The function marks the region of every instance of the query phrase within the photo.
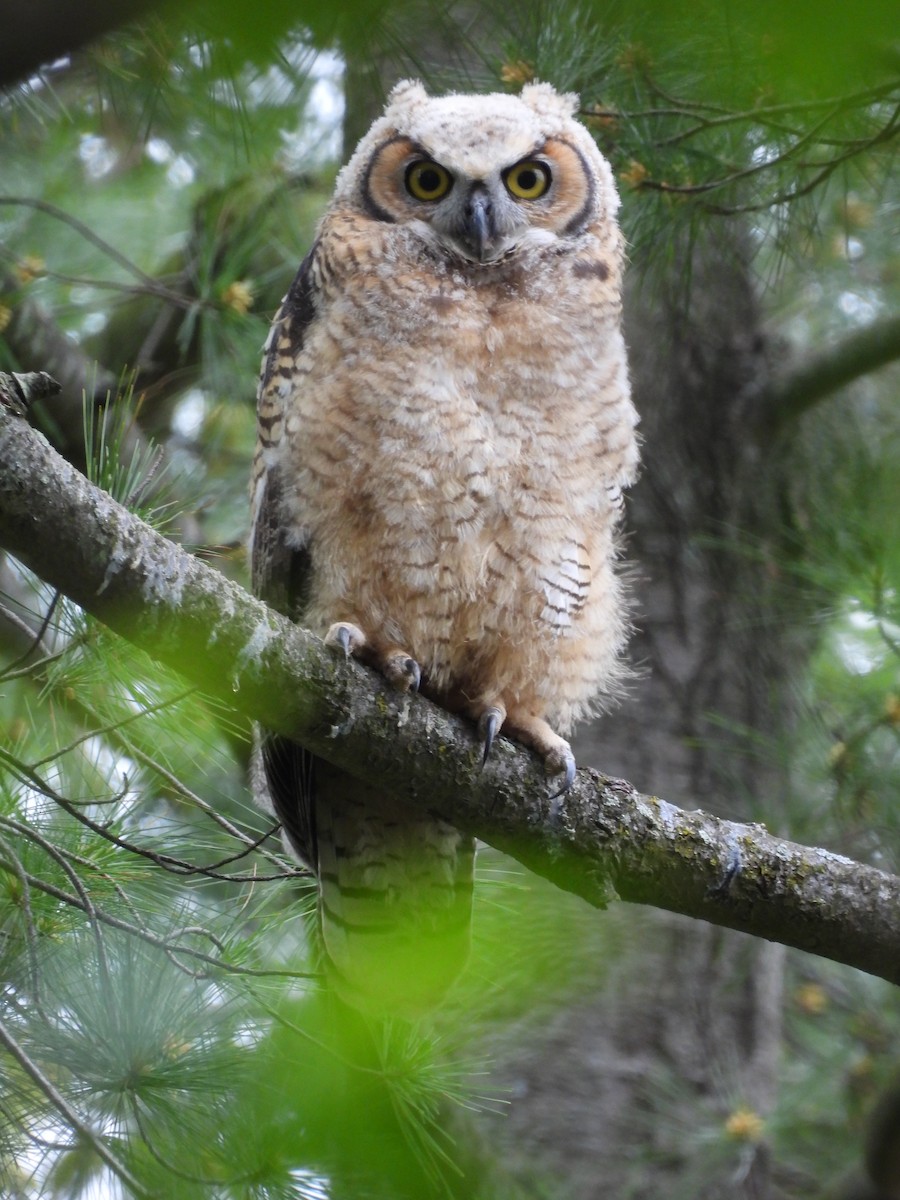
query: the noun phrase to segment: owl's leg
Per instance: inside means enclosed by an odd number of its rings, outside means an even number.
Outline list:
[[[324,640],[327,645],[340,649],[347,656],[352,655],[372,665],[384,675],[394,688],[400,691],[418,691],[421,680],[421,670],[417,662],[402,648],[393,646],[385,650],[373,646],[362,629],[351,622],[336,622],[329,627]]]

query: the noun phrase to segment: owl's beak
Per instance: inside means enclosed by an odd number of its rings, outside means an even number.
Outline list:
[[[472,189],[466,203],[462,240],[468,248],[474,251],[474,255],[481,263],[491,257],[490,253],[497,235],[492,202],[488,193],[482,184],[476,184]]]

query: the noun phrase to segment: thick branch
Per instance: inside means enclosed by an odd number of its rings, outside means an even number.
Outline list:
[[[27,4],[9,3],[2,6],[3,37],[0,41],[0,87],[25,78],[45,63],[72,52],[91,40],[142,15],[148,10],[160,6],[157,0],[87,0],[76,6],[65,0],[32,0]]]
[[[848,335],[835,344],[793,366],[776,383],[769,398],[765,418],[770,432],[780,432],[817,403],[853,381],[900,358],[900,315],[890,315],[872,322]]]
[[[0,544],[114,630],[196,684],[353,774],[378,782],[511,854],[537,873],[602,908],[613,888],[625,900],[649,903],[824,955],[900,983],[900,879],[833,854],[773,838],[761,827],[736,824],[697,811],[687,812],[593,771],[582,771],[557,816],[551,813],[548,784],[534,757],[502,740],[487,768],[480,770],[480,749],[468,724],[419,697],[398,697],[380,678],[353,663],[341,662],[318,640],[266,608],[239,587],[152,530],[87,481],[19,417],[0,411]],[[716,886],[740,860],[741,868],[726,888]]]

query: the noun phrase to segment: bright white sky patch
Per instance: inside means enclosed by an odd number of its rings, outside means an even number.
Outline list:
[[[84,165],[87,175],[93,179],[99,179],[108,173],[114,166],[117,160],[116,155],[105,138],[100,136],[91,134],[81,136],[79,147],[79,157]]]
[[[327,1178],[301,1168],[296,1168],[290,1171],[290,1177],[298,1186],[295,1194],[299,1200],[328,1200],[330,1194],[328,1188],[329,1182]]]
[[[323,52],[318,55],[309,70],[312,87],[308,102],[300,113],[298,123],[294,129],[281,131],[283,146],[280,157],[282,164],[289,173],[295,173],[311,167],[338,160],[342,150],[342,123],[344,110],[343,79],[344,66],[341,57],[331,52]]]
[[[160,165],[170,162],[174,156],[174,152],[171,146],[164,139],[157,137],[152,137],[147,142],[145,146],[145,155],[153,162]]]
[[[876,314],[876,308],[873,303],[857,293],[849,291],[843,291],[838,298],[838,306],[843,314],[858,324],[864,324],[873,320]]]
[[[172,430],[176,435],[189,441],[195,439],[200,433],[207,410],[208,405],[204,392],[198,388],[192,388],[184,395],[175,408],[172,416],[171,425]]]

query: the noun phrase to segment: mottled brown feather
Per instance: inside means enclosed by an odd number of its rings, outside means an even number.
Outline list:
[[[629,619],[615,560],[622,493],[637,468],[635,428],[620,321],[623,243],[615,218],[618,200],[608,165],[572,114],[574,101],[538,84],[512,96],[429,98],[419,84],[402,84],[342,172],[316,240],[271,329],[259,390],[259,442],[254,471],[253,584],[266,599],[329,640],[352,639],[352,650],[407,687],[396,663],[416,660],[428,696],[477,720],[489,709],[505,717],[504,731],[536,747],[555,771],[571,760],[564,734],[615,691]],[[465,918],[471,899],[471,842],[444,825],[348,781],[332,768],[319,772],[318,793],[302,825],[318,843],[304,852],[320,874],[323,936],[337,987],[352,1000],[376,992],[382,1009],[414,1008],[447,984],[463,954]],[[438,204],[419,201],[407,190],[407,170],[424,157],[445,169],[453,184]],[[549,181],[545,196],[518,201],[503,182],[511,165],[536,158]],[[490,235],[486,262],[475,258],[466,223],[476,191],[486,198]],[[448,938],[443,966],[416,974],[415,954],[435,931]],[[277,811],[290,812],[296,796],[272,797]]]

